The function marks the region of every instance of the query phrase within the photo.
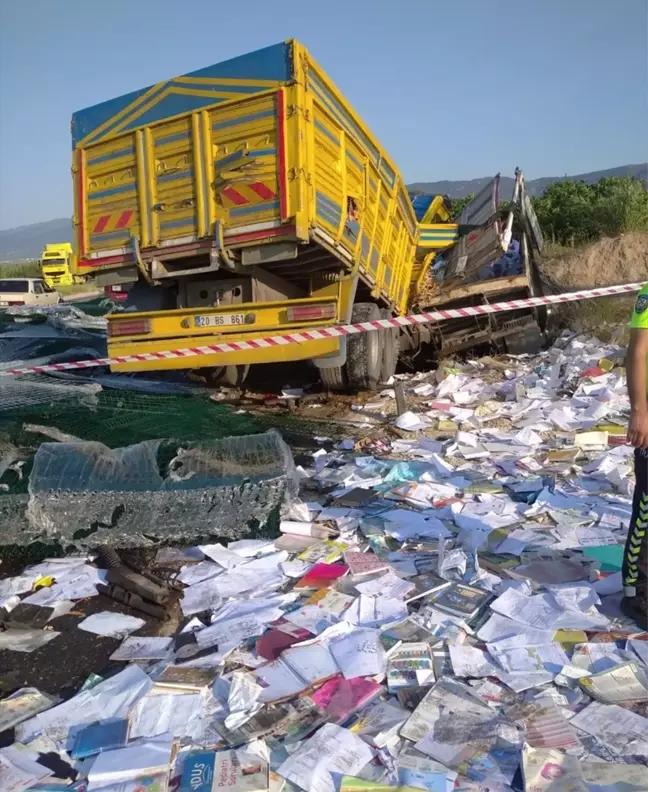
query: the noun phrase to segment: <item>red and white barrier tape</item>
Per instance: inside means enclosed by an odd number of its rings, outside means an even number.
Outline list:
[[[640,282],[539,297],[533,297],[463,308],[447,309],[400,317],[295,332],[244,341],[233,341],[168,351],[137,354],[116,357],[1,370],[0,376],[66,371],[121,364],[161,360],[180,357],[188,358],[220,352],[228,353],[325,339],[390,328],[437,322],[452,319],[583,300],[606,296],[639,291],[645,284]]]

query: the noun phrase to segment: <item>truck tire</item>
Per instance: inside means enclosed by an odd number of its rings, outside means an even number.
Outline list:
[[[399,350],[399,330],[396,328],[383,330],[383,341],[382,360],[380,382],[386,382],[395,374],[398,360]],[[388,309],[384,309],[380,312],[383,319],[392,317],[392,313]]]
[[[221,386],[237,388],[242,386],[248,374],[250,366],[249,365],[237,365],[221,366],[206,368],[194,369],[189,372],[189,377],[192,381],[204,383],[212,387],[217,386]]]
[[[353,335],[348,338],[346,370],[348,389],[355,391],[376,389],[381,376],[383,331],[372,331]],[[353,307],[351,323],[380,320],[381,316],[380,310],[375,303],[359,303]]]
[[[335,366],[336,367],[324,368],[319,368],[319,374],[320,380],[325,389],[336,392],[346,391],[347,387],[345,372],[345,367]]]
[[[383,331],[375,331],[348,336],[347,341],[347,360],[345,365],[341,366],[319,369],[319,374],[322,385],[328,390],[338,392],[368,390],[375,390],[381,377],[383,359],[382,355]],[[372,303],[358,303],[353,307],[351,322],[373,321],[382,318],[378,306]]]

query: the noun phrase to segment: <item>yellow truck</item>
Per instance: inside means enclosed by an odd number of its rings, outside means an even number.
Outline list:
[[[303,45],[289,40],[79,111],[72,118],[77,273],[94,279],[99,287],[126,290],[128,312],[108,316],[109,353],[111,357],[177,350],[221,342],[248,340],[348,322],[403,315],[411,305],[438,251],[453,245],[461,234],[443,198],[427,209],[424,223],[419,223],[401,175],[382,146]],[[424,328],[405,333],[384,330],[343,338],[320,338],[299,344],[269,345],[234,353],[212,353],[190,360],[177,357],[112,366],[117,372],[196,367],[209,369],[215,381],[241,384],[250,365],[299,360],[313,361],[325,386],[334,389],[371,389],[394,373],[399,349],[430,339]]]
[[[62,243],[52,243],[46,244],[40,260],[41,272],[43,279],[50,288],[55,288],[83,283],[84,279],[77,271],[76,260],[72,245],[68,242]]]

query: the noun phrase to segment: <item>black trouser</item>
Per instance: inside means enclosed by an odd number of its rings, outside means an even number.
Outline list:
[[[648,594],[647,580],[648,576],[648,449],[635,449],[635,474],[636,480],[631,521],[625,545],[622,571],[625,595],[645,598]]]

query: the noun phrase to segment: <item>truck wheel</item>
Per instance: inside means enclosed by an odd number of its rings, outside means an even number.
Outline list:
[[[345,367],[337,366],[338,367],[324,368],[319,368],[319,374],[320,380],[325,389],[337,392],[345,391],[347,388],[345,373]]]
[[[371,331],[349,336],[348,341],[346,369],[348,388],[355,391],[364,390],[375,390],[380,379],[383,355],[382,351],[383,335],[382,331]],[[382,317],[378,306],[373,303],[359,303],[354,306],[351,319],[352,323],[378,320]]]
[[[190,379],[197,381],[203,381],[210,386],[223,386],[236,388],[242,386],[248,374],[250,366],[249,365],[236,365],[222,366],[193,370],[190,374]]]
[[[395,373],[397,365],[399,353],[399,330],[395,328],[382,331],[383,335],[383,341],[382,360],[380,381],[384,383],[388,381]],[[391,313],[388,309],[384,309],[380,312],[383,319],[392,317]]]

